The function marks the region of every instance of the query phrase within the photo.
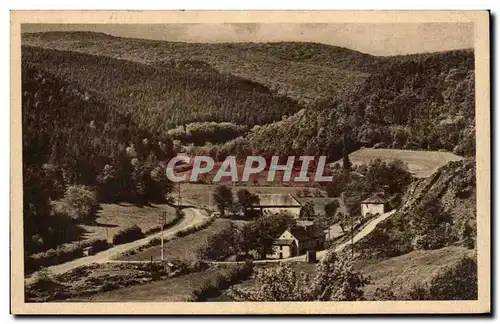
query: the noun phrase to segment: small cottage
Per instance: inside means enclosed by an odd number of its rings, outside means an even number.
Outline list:
[[[315,226],[314,224],[301,225],[295,226],[286,230],[274,241],[273,248],[273,253],[266,256],[271,259],[280,259],[292,257],[303,254],[310,250],[318,251],[319,250],[323,250],[325,245],[325,240],[326,234]]]
[[[361,213],[364,218],[369,214],[373,215],[382,214],[388,211],[388,207],[389,199],[382,194],[378,193],[371,196],[365,200],[361,202]]]

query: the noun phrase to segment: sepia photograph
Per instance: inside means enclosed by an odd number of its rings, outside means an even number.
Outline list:
[[[12,11],[11,16],[11,119],[12,135],[11,170],[11,298],[13,314],[303,314],[490,313],[490,182],[489,15],[488,11],[322,12],[200,12]]]

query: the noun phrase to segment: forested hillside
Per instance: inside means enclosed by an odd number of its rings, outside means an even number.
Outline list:
[[[140,203],[151,201],[164,201],[171,188],[159,163],[172,156],[172,140],[167,136],[160,136],[140,128],[126,115],[122,114],[97,95],[80,89],[72,83],[57,78],[28,64],[23,64],[22,71],[23,179],[25,247],[29,251],[55,246],[71,237],[75,238],[68,216],[53,212],[49,201],[62,198],[68,188],[74,185],[84,185],[93,190],[100,201],[130,201]],[[86,193],[87,189],[76,189]]]
[[[203,61],[221,73],[227,73],[257,82],[280,94],[305,103],[310,103],[332,94],[338,94],[348,91],[368,77],[370,72],[376,70],[383,60],[372,56],[344,48],[316,43],[283,42],[277,43],[237,43],[201,44],[122,38],[99,33],[81,32],[49,32],[45,33],[23,34],[22,44],[54,49],[72,51],[110,57],[152,65],[182,61]]]
[[[308,108],[302,113],[293,116],[284,121],[256,128],[248,137],[248,146],[255,151],[269,151],[281,154],[294,154],[304,149],[315,154],[326,154],[335,160],[341,158],[343,134],[347,132],[349,139],[348,152],[363,146],[370,147],[375,146],[380,147],[401,148],[421,150],[436,150],[443,149],[461,155],[470,156],[475,154],[474,56],[472,51],[464,50],[450,52],[405,56],[389,58],[389,63],[369,77],[366,81],[348,96],[333,96]]]
[[[248,133],[239,129],[221,137],[209,132],[214,127],[206,123],[196,126],[197,130],[207,126],[200,134],[210,134],[206,141],[220,144],[203,148],[221,157],[231,154],[243,156],[249,153],[271,155],[321,154],[338,161],[342,153],[342,139],[346,136],[346,148],[349,153],[362,146],[451,151],[459,155],[470,156],[475,154],[474,55],[472,50],[464,50],[390,57],[377,57],[333,46],[311,43],[275,43],[197,44],[120,38],[98,33],[80,32],[51,32],[23,35],[23,44],[74,52],[62,52],[24,46],[23,59],[52,72],[78,82],[85,88],[99,92],[131,115],[140,126],[163,132],[178,126],[177,131],[169,131],[182,140],[203,146],[203,137],[183,135],[185,124],[200,122],[230,122],[252,128]],[[226,131],[226,126],[216,127]],[[237,137],[232,142],[222,142]]]
[[[41,49],[32,47],[23,47],[22,56],[24,62],[28,62],[40,69],[72,81],[85,89],[98,93],[121,110],[130,114],[132,119],[142,127],[157,131],[164,132],[170,127],[196,121],[207,121],[218,122],[227,121],[249,125],[269,123],[281,119],[282,115],[290,115],[299,110],[300,106],[293,100],[287,97],[277,95],[264,86],[254,82],[218,72],[202,62],[187,61],[151,66],[134,62],[119,60],[107,57],[68,52]]]

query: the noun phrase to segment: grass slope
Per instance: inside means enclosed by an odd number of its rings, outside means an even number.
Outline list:
[[[183,261],[194,261],[198,259],[197,254],[200,247],[206,244],[207,239],[214,234],[228,227],[230,221],[221,219],[217,219],[215,222],[205,229],[199,231],[189,235],[171,240],[164,244],[165,257],[167,260],[171,260],[175,259]],[[142,251],[136,254],[120,258],[120,260],[126,260],[130,261],[139,260],[150,260],[152,256],[154,261],[161,259],[161,246],[155,246]]]
[[[113,204],[100,204],[101,209],[98,211],[96,221],[94,224],[79,225],[85,230],[84,239],[107,239],[111,241],[114,235],[118,232],[128,227],[135,225],[139,226],[144,232],[153,228],[160,226],[159,219],[163,211],[167,213],[166,223],[168,223],[175,218],[175,208],[165,204],[152,204],[148,206],[137,206],[129,203]]]

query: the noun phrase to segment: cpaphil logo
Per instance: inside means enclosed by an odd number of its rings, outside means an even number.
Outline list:
[[[276,156],[271,157],[269,163],[264,157],[258,156],[248,156],[244,162],[238,162],[235,156],[229,156],[221,163],[216,163],[212,157],[208,156],[199,156],[191,157],[183,155],[178,155],[169,161],[166,168],[166,173],[169,180],[173,182],[197,182],[200,176],[209,174],[213,175],[212,182],[220,182],[222,178],[229,178],[233,182],[248,182],[253,177],[266,175],[265,180],[269,182],[275,182],[277,173],[281,173],[280,181],[287,182],[307,182],[311,181],[320,182],[331,182],[334,177],[325,175],[326,156],[321,156],[317,159],[313,156],[299,156],[296,160],[296,156],[289,156],[285,163],[280,162],[280,157]]]

